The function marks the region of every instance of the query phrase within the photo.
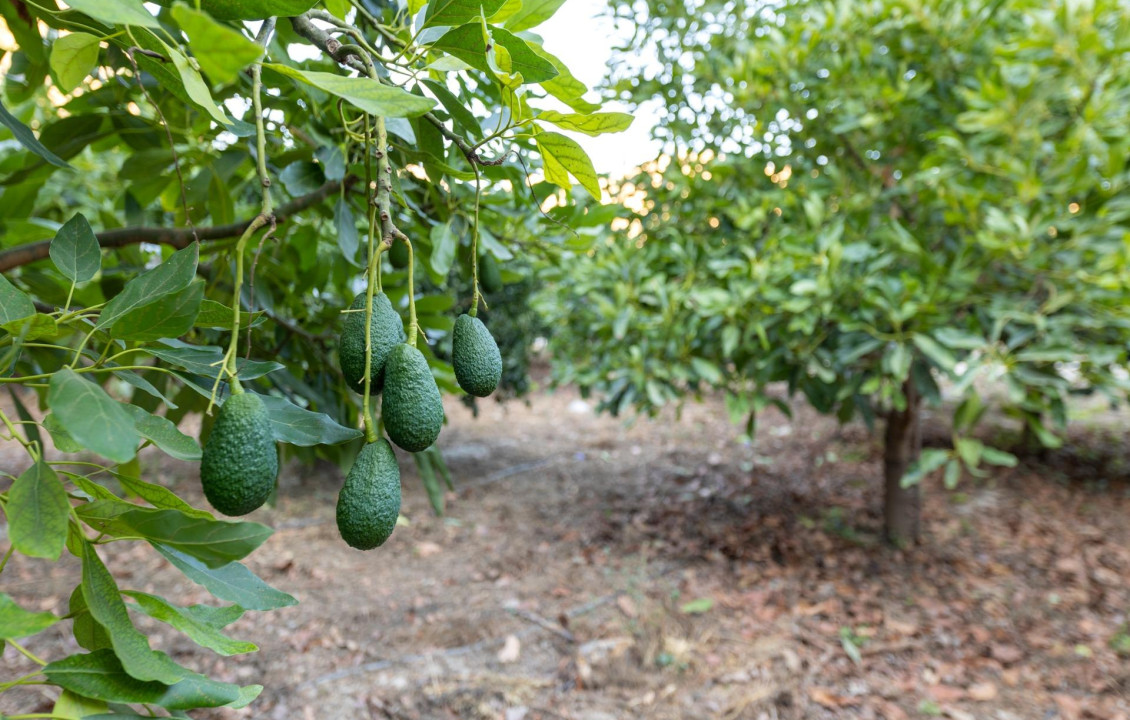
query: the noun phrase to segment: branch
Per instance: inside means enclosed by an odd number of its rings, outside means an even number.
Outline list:
[[[185,228],[129,227],[100,232],[96,236],[102,248],[116,248],[142,243],[170,245],[177,248],[187,247],[194,239],[193,230]],[[44,240],[0,251],[0,271],[5,271],[49,257],[50,240]],[[273,215],[275,221],[280,223],[297,214],[317,204],[340,189],[343,181],[330,181],[311,193],[294,199],[278,208]],[[201,241],[211,241],[239,237],[256,218],[249,218],[235,223],[196,229],[195,234]],[[357,178],[349,175],[344,181],[347,187],[355,183]]]

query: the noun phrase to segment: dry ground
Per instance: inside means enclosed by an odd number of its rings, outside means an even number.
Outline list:
[[[299,597],[301,605],[271,613],[250,613],[230,629],[236,637],[259,642],[260,652],[223,660],[161,626],[152,626],[154,643],[184,663],[225,680],[263,683],[268,689],[248,710],[198,713],[198,718],[358,719],[475,718],[497,720],[652,718],[951,718],[1024,719],[1130,718],[1130,666],[1127,612],[1130,607],[1130,492],[1123,458],[1104,456],[1102,430],[1084,430],[1079,451],[1027,462],[947,493],[933,482],[927,488],[924,544],[904,553],[879,546],[878,447],[861,426],[842,429],[804,409],[792,421],[772,412],[763,416],[756,445],[741,443],[719,400],[689,406],[678,423],[673,416],[629,425],[590,413],[572,392],[534,395],[529,406],[485,404],[478,420],[454,401],[440,443],[458,483],[444,518],[433,518],[410,461],[404,463],[406,526],[377,552],[352,551],[338,539],[332,516],[341,474],[334,468],[285,470],[279,506],[253,515],[279,530],[248,562],[265,580]],[[62,612],[80,569],[73,559],[56,565],[16,559],[0,577],[0,587],[27,607]],[[211,599],[151,550],[108,547],[109,564],[124,586],[158,592],[184,605]],[[191,465],[162,461],[159,478],[195,503],[203,503]],[[32,651],[52,659],[76,650],[65,623],[29,641]],[[50,708],[47,690],[0,695],[0,712],[43,712]],[[0,678],[27,670],[27,663],[10,649],[0,658]],[[0,467],[20,462],[10,448],[0,448]]]

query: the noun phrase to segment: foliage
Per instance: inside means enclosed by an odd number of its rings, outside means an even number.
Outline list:
[[[547,225],[534,202],[553,184],[571,191],[573,176],[591,193],[599,192],[591,162],[571,140],[550,129],[592,123],[614,131],[631,121],[583,99],[586,90],[528,29],[548,20],[559,3],[336,0],[244,0],[240,2],[162,3],[156,16],[138,0],[71,0],[63,11],[55,1],[0,3],[0,18],[16,43],[1,54],[0,148],[0,383],[8,385],[18,418],[1,413],[5,440],[25,447],[30,467],[0,492],[12,544],[0,567],[15,553],[56,562],[66,551],[82,560],[82,574],[69,603],[75,641],[89,652],[43,661],[19,643],[63,619],[22,609],[9,595],[0,595],[0,639],[41,666],[40,672],[0,683],[0,692],[34,682],[62,687],[56,713],[129,717],[139,708],[180,717],[193,708],[246,706],[262,690],[209,680],[150,647],[129,613],[152,616],[220,654],[248,653],[255,645],[228,638],[223,629],[248,610],[271,610],[296,602],[239,563],[271,534],[260,523],[221,521],[156,482],[146,445],[180,460],[199,461],[200,441],[177,428],[188,414],[203,412],[206,438],[218,403],[244,389],[262,399],[283,456],[351,462],[362,442],[380,435],[368,395],[348,391],[334,358],[341,314],[357,293],[386,292],[441,389],[457,393],[451,367],[428,348],[451,334],[455,305],[478,305],[478,288],[448,283],[463,258],[485,252],[507,262],[520,244],[528,255],[557,253],[559,224],[576,210],[567,203]],[[117,542],[145,542],[226,605],[180,607],[161,597],[119,588],[98,548]],[[416,457],[429,489],[450,476],[432,447]],[[382,256],[392,243],[411,244],[408,267],[394,270]],[[548,96],[574,109],[567,113],[547,109]],[[529,169],[541,167],[545,181],[527,183]]]
[[[1124,71],[1130,12],[1116,2],[1070,3],[886,0],[844,3],[800,1],[771,6],[650,1],[618,12],[639,24],[611,86],[622,98],[662,102],[666,117],[656,133],[669,152],[617,190],[636,211],[595,253],[548,274],[577,289],[543,301],[558,328],[554,356],[567,360],[558,377],[601,392],[613,412],[633,406],[649,411],[708,388],[723,388],[732,415],[753,425],[756,413],[775,400],[768,386],[781,381],[821,412],[872,420],[905,408],[908,389],[937,405],[944,391],[956,398],[953,450],[932,450],[902,479],[905,485],[944,465],[947,483],[985,463],[1010,465],[1015,459],[969,435],[987,405],[986,387],[1003,385],[1003,401],[1047,445],[1067,420],[1066,401],[1071,393],[1099,391],[1119,400],[1127,390],[1128,266],[1130,81]]]

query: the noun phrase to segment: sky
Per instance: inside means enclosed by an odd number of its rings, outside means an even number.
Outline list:
[[[597,86],[604,77],[617,36],[612,20],[602,16],[610,0],[568,0],[550,20],[533,30],[543,37],[545,48],[564,62],[574,76],[591,88]],[[641,110],[618,103],[607,103],[605,109],[633,113],[637,117],[628,131],[591,138],[582,134],[569,133],[589,154],[598,173],[614,178],[623,176],[642,163],[655,158],[661,148],[650,139],[650,131],[657,121],[656,113],[645,108]],[[546,108],[565,109],[559,103],[538,103]]]

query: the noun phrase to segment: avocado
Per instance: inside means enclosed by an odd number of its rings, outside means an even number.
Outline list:
[[[336,514],[338,530],[344,542],[357,549],[366,550],[380,546],[387,540],[395,528],[401,504],[400,471],[393,451],[387,440],[381,439],[363,447],[348,474],[338,498]]]
[[[215,509],[226,515],[244,515],[262,506],[274,490],[279,467],[277,450],[266,407],[259,395],[244,392],[228,399],[220,409],[203,449],[200,470],[201,482],[205,496]]]
[[[406,451],[413,452],[423,451],[434,443],[440,432],[444,418],[444,413],[440,393],[424,356],[418,349],[407,344],[399,344],[389,353],[385,370],[386,374],[382,410],[385,428],[391,440]]]
[[[389,259],[391,266],[395,269],[403,269],[408,267],[409,261],[409,254],[407,246],[404,242],[394,242],[389,251]]]
[[[384,378],[384,368],[387,356],[392,348],[406,339],[402,320],[399,314],[394,310],[388,297],[382,293],[374,293],[373,300],[370,335],[372,344],[371,371],[371,394],[381,392]],[[350,306],[355,312],[346,313],[338,349],[341,369],[349,387],[359,393],[364,393],[365,361],[365,293],[360,293]]]
[[[501,378],[502,368],[501,354],[493,337],[479,318],[464,314],[458,317],[455,323],[452,339],[452,360],[457,382],[464,391],[475,397],[486,397],[494,392]]]
[[[479,260],[479,280],[482,290],[489,293],[495,293],[501,290],[503,286],[500,269],[497,262],[493,256],[488,253],[484,253]]]

